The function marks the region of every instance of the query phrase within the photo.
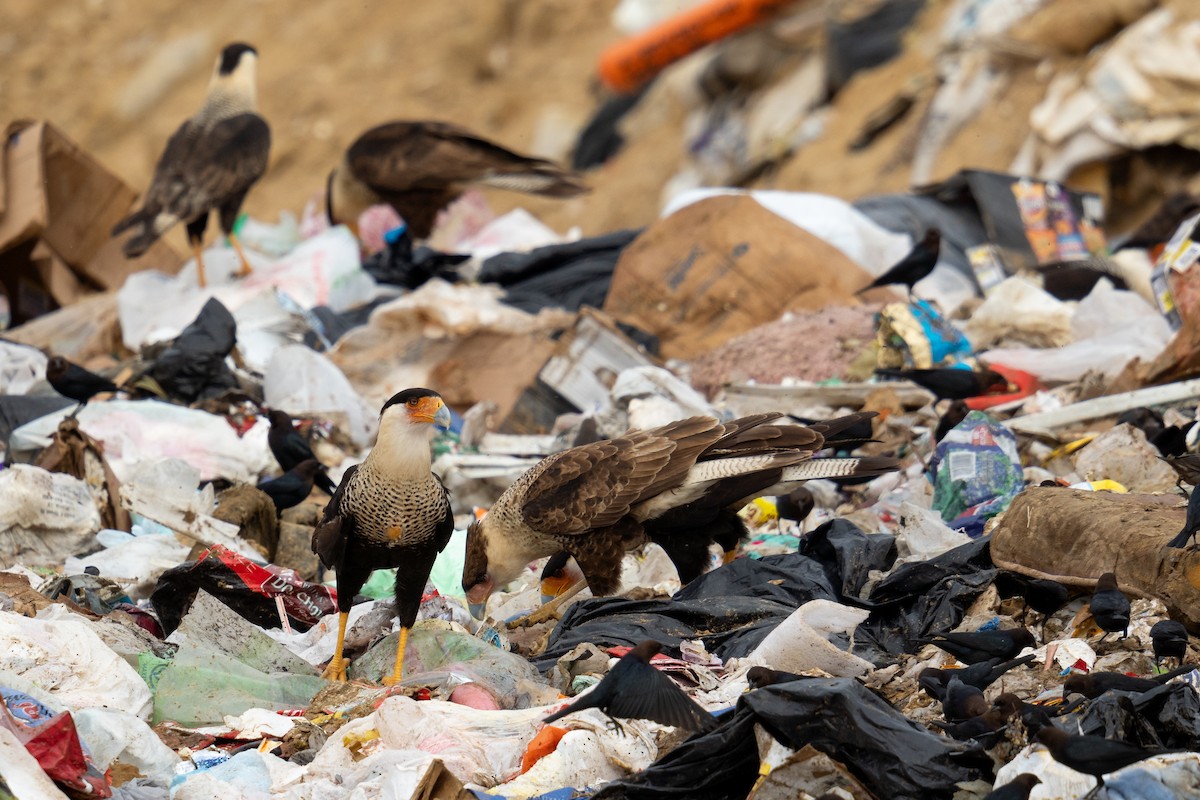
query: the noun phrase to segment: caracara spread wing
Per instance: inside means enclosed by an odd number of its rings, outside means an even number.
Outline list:
[[[779,414],[760,414],[724,423],[709,417],[693,417],[650,430],[635,430],[617,438],[583,445],[546,457],[520,477],[495,503],[486,516],[469,527],[463,581],[470,602],[478,607],[494,589],[514,579],[531,560],[565,551],[574,557],[594,595],[610,594],[618,589],[622,554],[650,540],[662,545],[686,582],[700,573],[710,542],[742,537],[746,531],[734,512],[759,494],[814,478],[880,474],[897,468],[894,458],[809,459],[823,447],[825,438],[874,415],[857,414],[808,427],[788,423]]]
[[[545,160],[521,155],[452,124],[430,121],[401,121],[382,124],[363,133],[348,148],[340,165],[330,174],[327,198],[327,213],[331,222],[353,224],[361,212],[373,204],[388,203],[404,218],[414,238],[425,238],[431,233],[438,211],[458,197],[468,186],[475,184],[552,197],[570,197],[587,191],[576,176]]]

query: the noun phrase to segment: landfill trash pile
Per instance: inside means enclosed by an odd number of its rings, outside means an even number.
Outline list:
[[[527,84],[505,123],[469,125],[495,98],[457,117],[338,123],[336,148],[289,150],[288,138],[328,123],[280,112],[287,39],[209,42],[209,28],[154,49],[116,104],[108,143],[69,117],[11,121],[0,174],[0,799],[414,798],[1023,799],[1200,797],[1200,213],[1192,116],[1198,89],[1171,64],[1194,63],[1196,10],[1186,3],[873,2],[835,7],[796,0],[628,1],[572,8],[543,1],[482,11],[458,36],[497,22],[471,80]],[[108,155],[152,135],[154,169],[112,172]],[[291,96],[298,114],[310,92],[344,73],[333,61]],[[529,42],[571,50],[552,77]],[[214,56],[207,89],[170,86]],[[448,19],[436,5],[413,13],[405,35]],[[532,142],[508,126],[536,109],[540,123]],[[35,46],[19,47],[18,66],[36,87]],[[62,29],[85,22],[91,8],[64,15]],[[135,137],[119,121],[155,118]],[[363,25],[355,9],[330,25]],[[593,75],[598,105],[581,103]],[[416,67],[404,86],[433,81]]]

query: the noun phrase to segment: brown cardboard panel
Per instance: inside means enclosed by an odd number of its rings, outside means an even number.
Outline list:
[[[621,254],[603,310],[616,318],[660,337],[663,358],[692,358],[726,342],[729,338],[776,319],[787,309],[820,309],[832,303],[852,302],[853,292],[870,281],[870,276],[841,251],[774,214],[747,196],[725,196],[705,199],[653,224]]]
[[[15,123],[7,130],[3,155],[4,169],[3,179],[4,211],[0,218],[0,252],[41,233],[48,215],[45,193],[41,190],[42,180],[41,146],[43,123],[29,124]]]

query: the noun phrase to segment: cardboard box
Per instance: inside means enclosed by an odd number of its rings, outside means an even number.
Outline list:
[[[126,259],[109,231],[134,205],[138,193],[98,163],[49,122],[17,121],[8,126],[0,166],[0,287],[9,299],[14,323],[19,323],[98,291],[120,288],[129,273],[146,268],[175,273],[183,263],[183,258],[160,240],[138,260]]]

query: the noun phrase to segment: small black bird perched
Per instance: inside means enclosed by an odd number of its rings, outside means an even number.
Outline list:
[[[1103,776],[1160,753],[1155,750],[1146,750],[1124,742],[1115,741],[1096,736],[1072,735],[1052,725],[1041,728],[1035,738],[1046,747],[1055,760],[1075,771],[1095,777],[1098,781],[1097,787],[1090,792],[1088,797],[1104,785]]]
[[[1196,423],[1192,421],[1182,426],[1172,425],[1165,427],[1154,436],[1149,439],[1151,444],[1164,456],[1182,456],[1188,452],[1187,438],[1191,429]]]
[[[1115,573],[1109,572],[1101,575],[1097,582],[1096,591],[1093,595],[1090,604],[1091,613],[1097,624],[1105,633],[1100,642],[1104,641],[1110,633],[1120,632],[1123,640],[1127,635],[1130,622],[1131,607],[1129,599],[1119,590]]]
[[[1175,658],[1181,666],[1186,655],[1189,638],[1187,628],[1181,623],[1174,620],[1167,619],[1160,621],[1150,628],[1150,633],[1155,660],[1155,666],[1158,667],[1162,658]]]
[[[981,715],[989,711],[990,705],[985,699],[983,692],[978,688],[965,684],[957,677],[952,675],[947,682],[942,698],[943,716],[949,722],[961,722]]]
[[[1020,621],[1024,623],[1027,612],[1031,609],[1043,615],[1041,630],[1042,639],[1045,640],[1045,625],[1047,620],[1067,603],[1069,596],[1068,588],[1057,581],[1041,579],[1032,579],[1016,573],[1002,572],[997,577],[996,584],[1001,597],[1021,596],[1025,604]]]
[[[1008,385],[1007,379],[995,371],[988,369],[975,370],[954,368],[902,369],[880,368],[875,370],[876,375],[896,380],[908,380],[931,391],[938,400],[962,400],[1006,389]]]
[[[935,445],[944,439],[947,434],[964,420],[970,410],[964,401],[960,399],[952,400],[950,405],[940,418],[933,434],[933,441]]]
[[[983,797],[982,800],[1027,800],[1033,788],[1042,782],[1037,775],[1030,773],[1021,773],[1008,783],[996,788],[991,792]]]
[[[291,470],[301,463],[310,460],[317,461],[318,469],[315,476],[314,483],[327,494],[332,495],[336,490],[336,486],[326,473],[314,454],[309,444],[294,427],[292,419],[286,412],[279,409],[272,409],[269,413],[270,429],[268,435],[268,442],[270,449],[283,471]]]
[[[799,524],[803,522],[815,507],[815,498],[810,490],[802,486],[785,495],[777,496],[775,501],[777,514],[780,518],[790,520]]]
[[[308,497],[312,490],[320,465],[315,459],[308,459],[298,464],[283,475],[271,480],[260,482],[256,487],[268,495],[275,505],[277,513],[300,504]]]
[[[899,284],[905,285],[911,297],[915,283],[931,274],[937,263],[940,251],[941,236],[939,229],[931,228],[906,256],[866,286],[855,293],[860,294],[874,288]]]
[[[1197,535],[1200,530],[1200,492],[1193,491],[1189,498],[1185,523],[1180,533],[1169,542],[1166,546],[1176,548],[1184,548],[1191,542],[1194,546]]]
[[[1015,657],[1026,647],[1035,648],[1037,644],[1033,634],[1024,627],[1019,628],[987,631],[942,633],[916,639],[919,644],[932,644],[949,653],[964,663],[975,664],[996,659],[1010,659]]]
[[[1109,691],[1120,691],[1140,693],[1155,689],[1177,676],[1191,671],[1195,668],[1189,665],[1180,667],[1167,673],[1149,678],[1142,678],[1117,672],[1097,671],[1085,674],[1071,674],[1064,683],[1064,696],[1068,694],[1079,694],[1089,699],[1094,699]]]
[[[617,730],[623,730],[614,717],[645,719],[693,731],[708,731],[717,725],[714,718],[692,700],[666,676],[650,665],[650,659],[662,649],[662,645],[651,639],[640,643],[623,656],[615,667],[590,691],[566,707],[544,719],[544,723],[548,724],[568,714],[588,708],[597,708],[608,716]]]
[[[779,683],[783,683],[801,679],[800,675],[788,672],[775,670],[760,666],[750,667],[746,674],[747,681],[751,689],[757,689]]]
[[[74,418],[93,396],[100,393],[118,391],[118,387],[110,380],[89,371],[60,356],[55,356],[49,359],[46,369],[46,379],[59,394],[79,403],[70,416]]]
[[[1031,654],[1005,661],[994,659],[977,663],[962,669],[945,669],[929,668],[923,670],[918,677],[918,684],[933,697],[940,700],[951,677],[956,677],[963,683],[981,690],[985,690],[1003,675],[1018,666],[1034,661],[1035,655]]]

